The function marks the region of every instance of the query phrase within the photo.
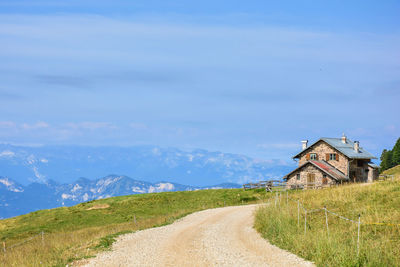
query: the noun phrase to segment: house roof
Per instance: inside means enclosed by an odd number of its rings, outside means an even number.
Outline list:
[[[284,179],[287,179],[287,177],[301,168],[307,165],[308,164],[310,164],[314,166],[320,170],[334,179],[339,181],[340,180],[348,180],[349,178],[344,174],[340,171],[328,163],[324,161],[310,160],[311,161],[307,161],[303,164],[285,176],[284,175]]]
[[[346,139],[346,143],[342,142],[341,138],[321,138],[315,142],[308,147],[304,150],[296,154],[293,158],[297,158],[302,153],[320,141],[324,141],[325,142],[342,153],[346,156],[351,159],[375,159],[377,158],[361,147],[359,147],[359,152],[354,151],[354,142],[349,139]]]
[[[368,163],[368,165],[369,167],[378,169],[379,167],[379,166],[373,163]]]

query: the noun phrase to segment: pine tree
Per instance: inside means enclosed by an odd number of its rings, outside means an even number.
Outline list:
[[[392,160],[393,156],[393,153],[390,149],[386,154],[386,160],[387,168],[386,169],[392,168],[394,165]]]
[[[392,150],[392,165],[395,166],[400,164],[400,138],[399,138],[394,146]]]
[[[381,166],[380,171],[383,171],[388,169],[394,166],[392,160],[393,152],[390,150],[385,150],[387,149],[383,150],[381,157]]]
[[[387,158],[386,154],[388,153],[387,149],[384,149],[382,152],[380,159],[381,160],[380,167],[380,171],[383,171],[387,169],[387,161],[386,157]]]

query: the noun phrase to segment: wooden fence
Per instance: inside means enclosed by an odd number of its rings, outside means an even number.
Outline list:
[[[293,190],[298,189],[320,189],[330,187],[337,187],[341,185],[347,184],[349,183],[325,184],[317,183],[313,182],[297,184],[293,184],[288,186],[286,182],[279,180],[271,180],[267,181],[262,181],[255,183],[251,183],[243,184],[243,190],[252,189],[265,189],[270,192],[275,191],[284,191],[289,189]],[[395,179],[394,175],[379,175],[376,181],[394,181]]]
[[[270,180],[268,181],[261,181],[257,183],[251,183],[243,184],[243,190],[250,189],[264,189],[271,192],[274,191],[279,191],[286,190],[286,182],[285,182],[278,180]]]
[[[380,176],[379,174],[377,181],[388,181],[386,180],[394,181],[394,175],[385,175],[381,174]]]

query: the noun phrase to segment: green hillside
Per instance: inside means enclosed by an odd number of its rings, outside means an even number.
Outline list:
[[[382,174],[387,175],[395,175],[395,177],[399,178],[400,176],[400,165],[398,165],[396,166],[386,170],[383,172],[382,173]]]
[[[116,197],[83,203],[72,207],[65,207],[48,210],[43,210],[4,220],[0,220],[0,239],[6,243],[6,253],[0,253],[1,266],[62,266],[76,259],[93,256],[100,250],[108,248],[118,234],[124,233],[171,223],[178,218],[193,212],[208,208],[221,207],[225,205],[238,205],[263,201],[268,195],[262,190],[220,189],[222,190],[209,190],[157,193]],[[30,241],[11,249],[10,247],[26,240]],[[39,234],[44,231],[44,240]]]
[[[315,263],[319,266],[400,266],[400,165],[384,172],[387,174],[394,174],[396,178],[392,182],[391,180],[369,184],[352,184],[328,189],[299,191],[290,195],[292,200],[282,202],[282,206],[277,207],[273,204],[259,210],[256,216],[255,228],[272,243]],[[332,213],[327,213],[328,220],[329,236],[326,224],[325,210],[312,210],[325,207],[337,214],[355,221],[356,223],[341,219]],[[358,217],[359,213],[361,222],[360,229],[360,243],[359,255],[357,255],[357,245]],[[298,219],[298,199],[308,211],[306,229],[305,228],[305,212],[301,207]]]

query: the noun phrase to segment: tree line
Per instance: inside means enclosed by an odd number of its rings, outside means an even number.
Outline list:
[[[400,165],[400,138],[399,138],[394,146],[392,150],[390,150],[384,149],[381,155],[380,160],[381,160],[380,167],[380,171],[383,171],[393,167],[397,165]]]

